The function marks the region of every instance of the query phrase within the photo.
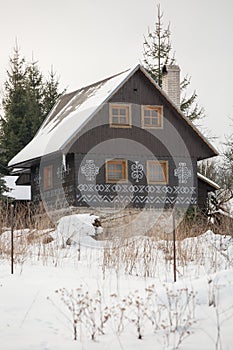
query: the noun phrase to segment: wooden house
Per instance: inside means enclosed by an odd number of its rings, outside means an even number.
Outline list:
[[[164,71],[164,85],[167,92],[160,88],[140,64],[136,67],[70,93],[64,94],[58,101],[31,142],[9,162],[9,168],[20,168],[21,179],[19,183],[31,183],[32,200],[36,202],[43,200],[47,207],[57,209],[66,206],[107,208],[122,207],[136,207],[169,208],[174,206],[187,207],[191,205],[198,205],[204,209],[208,192],[216,189],[217,185],[197,175],[197,161],[218,155],[216,150],[192,123],[181,112],[176,98],[179,93],[179,78],[175,83],[169,66]],[[174,73],[177,77],[177,68]]]

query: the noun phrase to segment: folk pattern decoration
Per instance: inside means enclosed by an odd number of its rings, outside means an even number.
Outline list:
[[[135,161],[135,163],[131,165],[131,176],[133,180],[137,183],[143,178],[143,165],[138,162],[140,161]]]
[[[78,184],[77,189],[81,192],[88,192],[108,193],[112,192],[123,193],[136,193],[140,195],[145,193],[152,194],[170,194],[175,195],[179,194],[186,195],[192,195],[197,194],[197,187],[180,186],[158,185],[159,186],[153,185],[143,185],[111,184]]]
[[[79,184],[77,187],[78,192],[76,197],[78,204],[88,203],[92,205],[100,205],[106,203],[108,206],[117,202],[122,204],[149,205],[158,205],[160,206],[166,204],[172,205],[176,204],[183,206],[185,205],[196,204],[197,200],[197,187],[181,186],[164,186],[132,184],[131,185],[123,184]]]
[[[94,162],[94,160],[86,160],[86,161],[85,165],[81,167],[81,173],[85,176],[88,181],[94,181],[96,177],[96,176],[99,172],[99,167],[96,166]]]
[[[197,203],[196,197],[190,197],[182,196],[178,197],[158,196],[141,196],[137,195],[132,197],[123,195],[105,195],[101,196],[94,194],[77,194],[77,202],[80,203],[86,202],[85,203],[97,204],[99,205],[105,203],[111,204],[110,203],[130,204],[147,204],[151,205],[155,204],[160,205],[169,204],[188,205]]]
[[[188,178],[192,177],[191,176],[191,169],[190,171],[186,165],[186,163],[179,163],[179,167],[178,168],[174,170],[174,176],[178,177],[179,181],[179,183],[183,184],[186,183],[187,183]]]

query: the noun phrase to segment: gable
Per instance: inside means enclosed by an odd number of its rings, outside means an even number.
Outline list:
[[[194,157],[200,160],[218,155],[216,151],[190,121],[187,122],[187,120],[181,113],[171,102],[162,90],[148,79],[142,70],[138,70],[111,98],[108,102],[127,102],[137,105],[154,105],[163,106],[163,112],[165,123],[163,130],[160,130],[158,135],[163,143],[168,146],[171,141],[173,146],[179,148],[179,145],[176,145],[176,132],[178,133],[180,138],[185,144],[191,157]]]
[[[117,139],[123,139],[134,140],[145,146],[145,147],[158,156],[173,157],[178,157],[182,156],[190,158],[190,157],[198,160],[211,157],[216,155],[216,151],[191,127],[180,113],[170,102],[160,89],[151,82],[140,68],[122,84],[114,94],[103,104],[101,109],[96,114],[76,136],[68,146],[66,151],[75,152],[87,153],[95,146],[108,140],[114,139],[111,149],[111,153],[114,153],[115,144]],[[153,129],[144,128],[142,124],[142,105],[151,105],[162,106],[163,110],[163,128]],[[111,106],[122,106],[129,106],[131,118],[131,124],[130,128],[112,128],[110,125],[110,110]],[[128,154],[136,154],[137,150],[129,146],[125,151]]]

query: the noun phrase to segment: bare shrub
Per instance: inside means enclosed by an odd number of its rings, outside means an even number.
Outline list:
[[[177,289],[167,287],[169,286],[164,285],[164,297],[162,297],[157,293],[155,285],[152,285],[146,289],[147,295],[147,316],[152,323],[155,332],[162,332],[164,340],[166,346],[170,346],[171,344],[175,344],[175,349],[177,349],[186,337],[190,335],[190,328],[195,318],[195,294],[192,290],[190,291],[186,288]]]
[[[85,299],[85,294],[83,293],[82,286],[80,286],[80,287],[74,290],[68,291],[65,287],[55,291],[60,295],[61,301],[65,304],[69,311],[70,319],[71,325],[72,323],[73,332],[73,336],[74,340],[77,340],[78,336],[78,326],[80,325],[81,321],[81,317],[84,312],[85,306],[86,308]]]
[[[84,290],[83,286],[78,287],[80,288],[70,290],[70,291],[65,288],[61,288],[55,292],[59,294],[61,301],[67,306],[69,313],[69,320],[72,325],[73,332],[73,336],[74,340],[78,340],[78,327],[84,326],[88,334],[93,341],[96,340],[97,333],[104,334],[104,326],[105,324],[111,316],[108,306],[104,306],[100,290],[97,290],[94,295],[90,295],[89,292]]]
[[[100,291],[101,290],[97,290],[95,294],[91,297],[88,291],[85,294],[84,304],[84,308],[85,324],[89,334],[90,334],[92,340],[96,340],[97,333],[104,334],[104,326],[105,324],[111,316],[111,313],[108,307],[103,305],[102,295]]]
[[[186,288],[177,289],[171,288],[166,285],[163,286],[163,293],[157,291],[155,286],[152,285],[145,289],[145,294],[141,295],[137,290],[131,292],[123,298],[119,298],[117,294],[111,294],[107,303],[103,301],[101,290],[98,290],[92,294],[84,290],[82,286],[74,290],[69,291],[64,288],[57,291],[62,301],[68,309],[69,313],[68,319],[72,325],[74,339],[78,340],[78,326],[86,331],[86,335],[95,341],[97,336],[105,333],[104,328],[107,323],[112,320],[112,327],[118,335],[122,335],[125,330],[126,324],[136,331],[137,338],[142,340],[146,329],[150,331],[149,323],[158,338],[163,339],[165,347],[175,343],[175,349],[177,349],[186,337],[191,334],[190,329],[195,318],[195,295],[193,291]]]

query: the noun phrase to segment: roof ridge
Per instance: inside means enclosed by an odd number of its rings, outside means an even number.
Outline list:
[[[74,94],[84,89],[88,89],[97,85],[104,83],[109,80],[114,78],[131,70],[131,68],[129,68],[125,70],[103,79],[95,82],[91,84],[83,86],[82,87],[67,93],[64,94],[60,97],[65,96],[66,96]]]

